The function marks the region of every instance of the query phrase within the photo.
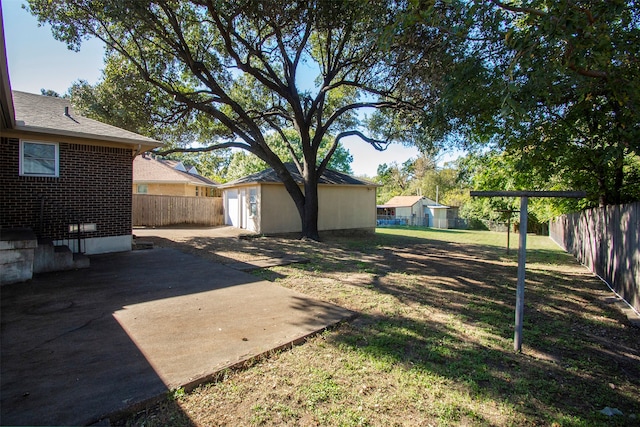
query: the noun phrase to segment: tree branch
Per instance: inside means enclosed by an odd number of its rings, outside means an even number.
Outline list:
[[[228,148],[238,148],[253,152],[250,145],[248,144],[237,142],[227,142],[225,143],[217,144],[205,147],[193,148],[177,148],[166,150],[160,150],[162,151],[154,150],[150,152],[160,156],[164,156],[170,154],[179,152],[182,153],[190,153],[209,152],[221,149]]]
[[[604,79],[608,79],[609,75],[606,71],[585,69],[578,67],[573,63],[568,63],[568,68],[580,75],[586,77]]]
[[[350,136],[356,136],[368,143],[372,145],[375,149],[379,151],[383,151],[387,149],[390,141],[383,141],[368,137],[361,132],[356,130],[350,130],[341,132],[336,136],[332,145],[330,149],[318,167],[317,170],[318,175],[321,176],[326,169],[329,162],[333,154],[337,148],[341,139]]]
[[[538,9],[526,7],[521,7],[509,5],[502,2],[498,0],[489,0],[494,4],[499,7],[506,10],[517,13],[528,13],[537,16],[546,16],[547,13]]]
[[[322,128],[322,132],[326,132],[329,128],[340,116],[348,111],[355,110],[362,108],[374,108],[378,109],[385,108],[391,108],[399,105],[395,102],[389,102],[383,101],[381,102],[371,102],[355,103],[344,106],[334,111],[331,115],[327,120]],[[318,128],[317,133],[321,132]]]

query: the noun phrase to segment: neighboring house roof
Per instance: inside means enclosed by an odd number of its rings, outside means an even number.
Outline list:
[[[394,208],[409,207],[413,206],[421,201],[424,206],[428,206],[430,208],[448,208],[448,206],[441,205],[432,200],[427,198],[423,196],[396,196],[387,201],[384,205],[379,205],[376,207],[383,208]]]
[[[272,167],[261,172],[255,173],[222,185],[219,187],[224,188],[252,184],[277,183],[283,182]],[[339,172],[326,169],[318,181],[318,184],[333,185],[350,185],[379,186],[377,184],[364,180]],[[303,185],[303,179],[296,167],[293,163],[288,163],[284,165],[291,174],[296,183]]]
[[[162,161],[175,169],[192,174],[199,175],[199,173],[196,168],[196,167],[191,165],[185,164],[181,161],[168,159],[162,159]]]
[[[159,141],[113,126],[91,119],[82,116],[74,112],[69,99],[38,95],[19,91],[12,91],[15,114],[15,123],[12,129],[16,131],[74,137],[119,143],[147,149],[153,148],[162,145]]]
[[[410,207],[423,200],[424,198],[421,196],[395,196],[388,201],[383,205],[379,205],[379,207],[384,207],[388,208],[393,207]]]
[[[180,162],[171,161],[144,156],[138,156],[134,159],[133,166],[133,183],[158,183],[173,184],[180,183],[208,187],[218,187],[217,183],[202,176],[182,171],[174,167]]]

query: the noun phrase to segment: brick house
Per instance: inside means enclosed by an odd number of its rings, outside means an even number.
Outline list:
[[[0,147],[0,175],[3,191],[0,213],[0,228],[31,228],[40,238],[48,238],[60,243],[69,239],[69,227],[73,224],[95,224],[95,231],[86,232],[84,252],[88,254],[128,250],[131,244],[131,207],[132,161],[136,154],[160,145],[157,141],[77,115],[73,112],[68,100],[13,91],[12,96],[15,121],[3,126]],[[12,107],[4,103],[12,99],[3,96],[3,115]]]
[[[30,229],[40,239],[50,240],[56,245],[67,245],[75,252],[94,254],[130,250],[132,239],[131,212],[132,164],[136,155],[160,145],[158,141],[78,115],[73,110],[68,100],[16,91],[11,91],[3,36],[0,55],[0,194],[0,233],[7,235],[10,229]],[[81,224],[81,240],[78,249],[77,224]]]

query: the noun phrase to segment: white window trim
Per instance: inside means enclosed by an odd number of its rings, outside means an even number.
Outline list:
[[[45,177],[59,177],[59,143],[54,142],[50,142],[31,140],[20,140],[19,151],[19,176]],[[24,172],[23,168],[24,152],[24,143],[29,143],[47,145],[53,145],[55,148],[55,170],[54,174],[44,174],[30,173]]]
[[[250,187],[248,190],[248,198],[247,196],[248,202],[247,206],[248,208],[248,217],[251,218],[257,218],[259,215],[259,195],[258,188],[256,187]],[[251,191],[255,191],[255,199],[252,203],[251,195]],[[254,206],[255,204],[255,213],[253,213],[251,208],[253,204]]]

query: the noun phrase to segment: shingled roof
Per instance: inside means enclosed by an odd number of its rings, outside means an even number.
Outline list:
[[[421,196],[394,196],[388,201],[382,205],[377,206],[379,207],[409,207],[414,205],[424,198]]]
[[[219,186],[222,188],[251,184],[278,183],[283,183],[273,168],[269,168],[260,172],[246,176]],[[377,184],[364,180],[339,172],[327,169],[319,179],[318,184],[333,185],[350,185],[379,186]],[[291,174],[296,183],[303,185],[303,179],[294,163],[285,163],[287,169]]]
[[[148,157],[138,156],[134,159],[133,166],[133,183],[186,183],[199,186],[212,187],[218,187],[217,183],[203,176],[182,171],[175,168],[175,163],[165,160]]]
[[[423,196],[395,196],[385,203],[381,205],[377,205],[377,207],[382,208],[395,208],[410,207],[421,201],[424,203],[422,204],[431,208],[448,208],[448,206],[442,205],[430,199]]]
[[[72,137],[78,137],[95,140],[113,142],[136,146],[140,144],[147,148],[156,147],[162,145],[159,141],[113,126],[91,119],[82,116],[74,112],[69,99],[39,95],[18,91],[12,91],[13,97],[13,105],[15,113],[15,130]]]

